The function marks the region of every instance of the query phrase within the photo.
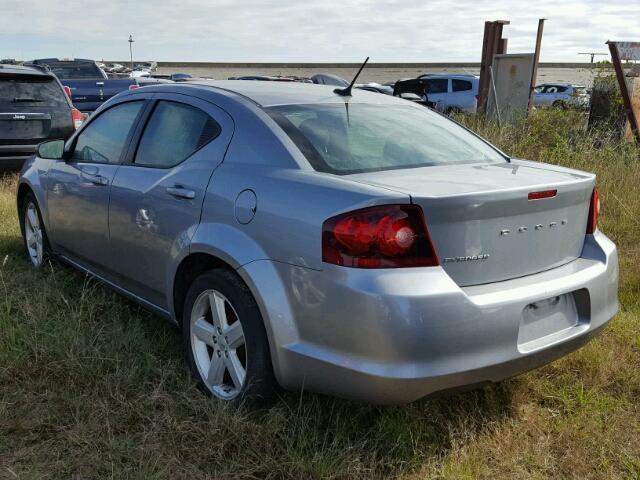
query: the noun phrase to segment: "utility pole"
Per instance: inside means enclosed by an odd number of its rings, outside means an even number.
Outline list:
[[[128,41],[130,48],[130,67],[133,72],[133,64],[132,49],[132,45],[135,41],[130,33]]]
[[[582,53],[582,52],[577,54],[582,55],[590,55],[590,63],[593,64],[594,62],[594,57],[597,55],[604,56],[602,55],[606,56],[609,54],[605,53],[590,52]]]
[[[534,102],[534,92],[537,80],[537,73],[540,55],[542,37],[543,33],[544,23],[546,19],[542,18],[543,19],[539,19],[536,40],[534,56],[534,62],[532,70],[532,74],[530,82],[530,88],[528,104],[527,109],[527,113],[531,112]]]

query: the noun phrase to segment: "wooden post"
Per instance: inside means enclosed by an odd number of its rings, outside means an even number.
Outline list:
[[[506,39],[502,39],[503,26],[511,23],[506,20],[497,20],[495,21],[486,21],[485,24],[481,61],[477,108],[477,112],[486,112],[486,106],[489,93],[491,72],[490,71],[495,53],[506,53],[507,42]]]
[[[636,117],[631,98],[624,74],[624,70],[622,66],[620,52],[618,48],[618,42],[607,42],[610,50],[612,61],[618,82],[625,109],[631,130],[637,142],[640,143],[640,131],[638,119]],[[626,44],[629,45],[633,45],[628,49],[632,50],[636,48],[640,50],[640,44]]]
[[[534,91],[536,86],[537,78],[537,72],[540,55],[542,37],[545,19],[539,19],[537,32],[533,66],[532,71],[532,75],[530,85],[530,91],[527,112],[528,114],[530,112],[533,106],[534,95]]]

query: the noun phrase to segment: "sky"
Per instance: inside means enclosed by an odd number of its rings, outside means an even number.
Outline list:
[[[512,21],[504,30],[509,53],[533,52],[538,18],[546,18],[540,61],[589,61],[578,52],[608,52],[605,42],[609,40],[640,40],[640,0],[538,0],[504,2],[480,0],[324,0],[290,1],[264,0],[102,0],[0,0],[0,58],[26,59],[49,57],[71,57],[113,60],[129,59],[129,34],[134,36],[134,60],[236,62],[359,62],[368,55],[372,62],[479,62],[485,20],[505,19]]]

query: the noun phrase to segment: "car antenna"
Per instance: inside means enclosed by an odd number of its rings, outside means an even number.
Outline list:
[[[367,63],[369,59],[369,57],[367,57],[362,65],[356,74],[351,82],[348,87],[344,88],[338,88],[334,90],[334,94],[335,93],[341,96],[351,96],[352,87],[353,87],[355,83],[361,72]]]

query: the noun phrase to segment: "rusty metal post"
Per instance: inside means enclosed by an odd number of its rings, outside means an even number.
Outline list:
[[[507,42],[506,39],[502,39],[503,26],[511,23],[506,20],[497,20],[495,21],[486,21],[485,25],[481,58],[480,75],[477,107],[477,111],[482,113],[486,112],[486,105],[489,94],[490,80],[491,73],[490,70],[493,62],[493,58],[496,53],[506,53]]]
[[[531,79],[530,86],[530,91],[527,112],[528,114],[530,112],[533,106],[534,94],[534,90],[536,85],[537,79],[537,71],[539,62],[541,46],[542,37],[545,19],[539,19],[537,32],[533,66]]]
[[[631,130],[636,139],[637,142],[640,143],[640,132],[639,123],[634,111],[630,94],[626,81],[621,61],[621,56],[618,47],[618,42],[607,42],[610,50],[612,61],[618,82],[625,109]],[[635,48],[640,49],[640,42]]]

